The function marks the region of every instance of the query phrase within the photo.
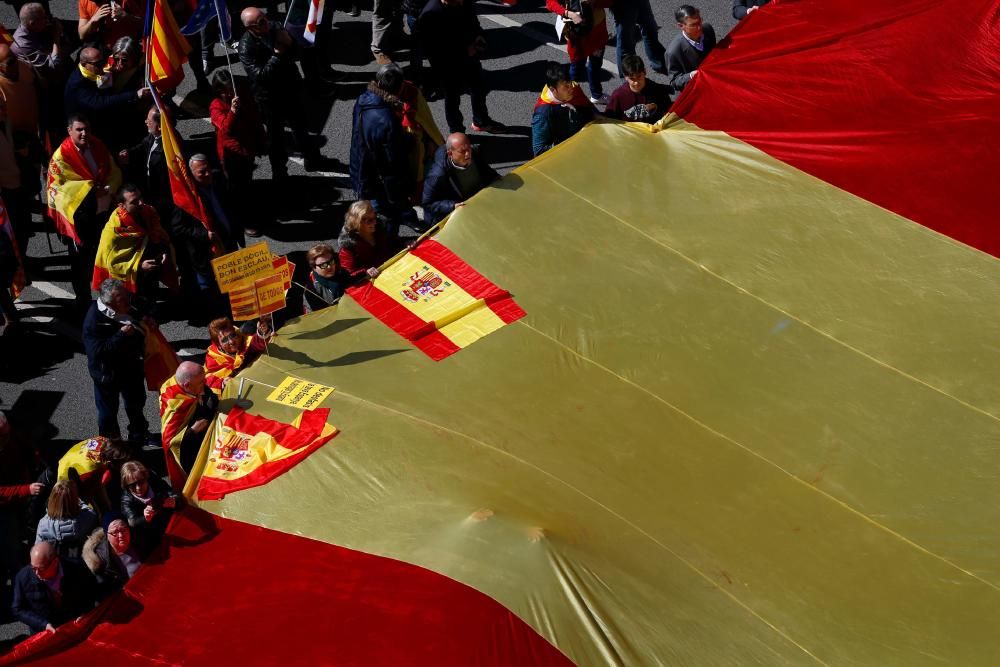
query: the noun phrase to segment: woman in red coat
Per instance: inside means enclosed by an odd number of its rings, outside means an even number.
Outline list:
[[[570,76],[575,81],[580,81],[581,67],[586,67],[587,79],[591,94],[590,101],[595,104],[607,104],[608,98],[603,93],[600,79],[603,63],[603,53],[608,40],[608,33],[605,9],[611,6],[613,0],[546,0],[546,6],[548,10],[562,17],[564,21],[563,35],[567,41],[567,49],[570,61]]]

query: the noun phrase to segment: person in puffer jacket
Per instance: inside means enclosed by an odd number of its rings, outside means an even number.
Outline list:
[[[36,533],[36,543],[44,541],[54,543],[59,557],[65,560],[80,561],[83,544],[98,523],[96,514],[92,509],[80,500],[76,484],[70,480],[59,480],[53,487],[49,497],[46,514],[39,522]]]

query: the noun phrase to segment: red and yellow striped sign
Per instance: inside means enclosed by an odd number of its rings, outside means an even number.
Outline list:
[[[349,289],[348,293],[365,309],[437,361],[446,357],[525,315],[509,293],[486,279],[446,247],[433,240],[426,240],[382,272],[373,282]]]

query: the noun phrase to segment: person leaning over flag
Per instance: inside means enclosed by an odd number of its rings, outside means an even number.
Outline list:
[[[266,343],[270,340],[272,333],[268,318],[261,318],[256,324],[256,333],[247,337],[228,317],[216,318],[208,324],[208,330],[211,342],[206,352],[205,365],[206,385],[219,396],[228,382],[240,372],[251,365],[266,349]]]
[[[71,280],[78,305],[86,307],[90,302],[90,283],[98,238],[111,208],[114,196],[121,184],[121,174],[111,155],[102,141],[92,134],[89,119],[80,113],[69,118],[68,136],[56,150],[50,160],[46,192],[48,215],[54,221],[57,231],[69,240]]]
[[[561,66],[551,61],[546,70],[547,82],[535,105],[532,116],[532,141],[533,155],[537,156],[574,135],[597,116],[596,109],[583,92],[580,86],[569,77]]]
[[[160,391],[161,438],[166,460],[166,466],[171,482],[177,490],[181,488],[187,475],[194,463],[210,422],[217,415],[219,399],[207,385],[205,370],[201,365],[186,360],[178,366],[176,373],[163,384]]]

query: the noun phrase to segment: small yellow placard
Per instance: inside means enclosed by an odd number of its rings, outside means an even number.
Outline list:
[[[211,263],[220,292],[229,293],[233,288],[264,274],[273,273],[273,263],[274,258],[265,241],[213,259]]]
[[[268,395],[267,400],[279,404],[297,408],[308,409],[316,408],[333,392],[335,388],[291,377],[287,377],[279,386]]]

